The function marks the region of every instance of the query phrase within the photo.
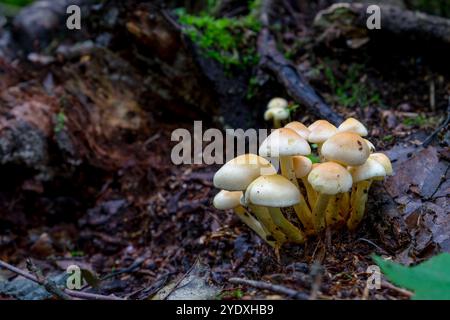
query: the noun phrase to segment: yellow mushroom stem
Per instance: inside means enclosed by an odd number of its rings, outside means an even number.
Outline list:
[[[325,227],[325,217],[326,211],[328,204],[329,201],[332,196],[327,194],[319,193],[318,194],[317,200],[312,212],[312,216],[315,230],[318,232],[322,231]]]
[[[235,213],[241,220],[243,222],[260,237],[267,243],[272,247],[275,247],[275,242],[273,238],[271,237],[270,233],[266,232],[260,222],[247,212],[247,211],[244,207],[240,206],[239,206],[234,209]]]
[[[315,190],[314,190],[309,182],[308,183],[307,176],[306,176],[302,178],[301,179],[301,180],[305,188],[307,193],[307,197],[310,208],[313,209],[314,206],[317,199],[317,195]]]
[[[354,202],[356,194],[356,184],[355,182],[352,186],[350,200],[350,207],[353,208],[354,204]]]
[[[342,218],[346,221],[348,218],[349,217],[351,208],[350,203],[350,194],[349,192],[345,192],[344,194],[343,192],[341,199],[339,203],[339,213]]]
[[[328,226],[331,225],[335,224],[340,221],[342,220],[342,218],[339,214],[339,207],[341,200],[342,194],[338,194],[330,197],[326,211],[326,221]]]
[[[302,231],[295,226],[285,218],[280,208],[268,207],[269,211],[274,223],[279,227],[288,238],[291,242],[302,244],[305,242],[305,237]]]
[[[281,171],[282,175],[292,182],[296,186],[299,191],[300,195],[300,200],[299,204],[293,206],[297,216],[305,228],[306,229],[313,229],[312,219],[311,216],[311,212],[302,193],[301,193],[299,185],[294,170],[292,157],[288,156],[280,156],[280,163]]]
[[[369,190],[372,180],[370,179],[361,181],[356,184],[356,189],[355,194],[353,198],[352,208],[350,216],[347,222],[347,225],[350,230],[354,230],[359,224],[363,218]]]
[[[286,241],[286,237],[284,233],[279,229],[272,219],[271,215],[267,208],[250,204],[249,207],[251,211],[255,216],[261,224],[263,228],[268,236],[268,240],[273,237],[277,243],[280,247]]]

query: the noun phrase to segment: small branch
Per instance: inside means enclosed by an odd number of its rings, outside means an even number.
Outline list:
[[[44,278],[41,271],[34,265],[31,260],[27,260],[27,267],[36,275],[33,275],[27,272],[0,260],[0,267],[8,270],[27,279],[36,283],[42,286],[50,293],[56,296],[61,299],[68,300],[72,298],[76,298],[94,300],[125,300],[125,299],[113,296],[108,296],[66,289],[67,288],[62,289],[58,288],[55,283]]]
[[[312,264],[310,275],[312,279],[311,292],[309,296],[310,301],[311,300],[316,300],[319,294],[323,279],[323,267],[321,266],[321,262],[316,261]]]
[[[257,45],[260,58],[260,64],[261,68],[274,75],[281,84],[283,84],[288,94],[297,102],[302,106],[306,108],[312,113],[319,117],[327,120],[337,125],[343,121],[342,117],[334,112],[317,94],[311,86],[307,82],[294,65],[283,56],[277,49],[276,41],[269,28],[270,24],[269,13],[272,5],[270,0],[264,0],[261,7],[260,19],[263,27],[258,37],[258,41]]]
[[[385,281],[382,281],[381,286],[384,288],[392,290],[397,292],[408,297],[412,297],[413,295],[414,294],[410,291],[402,288],[397,287],[390,283]]]
[[[127,300],[122,298],[111,295],[108,296],[99,294],[85,292],[81,291],[66,289],[64,289],[64,292],[68,294],[70,296],[76,298],[88,300]]]
[[[387,251],[379,246],[377,244],[370,240],[365,238],[360,238],[356,240],[359,242],[363,242],[367,243],[371,245],[377,249],[381,252],[383,253],[387,253]]]
[[[1,260],[0,261],[0,268],[3,268],[8,270],[12,272],[25,278],[34,282],[37,282],[37,279],[32,275],[26,272],[7,263]]]
[[[33,263],[31,259],[27,259],[27,262],[26,262],[28,270],[34,275],[37,283],[44,287],[47,291],[60,299],[65,300],[72,300],[72,298],[60,288],[57,286],[55,282],[50,280],[45,277],[40,269]]]
[[[267,282],[261,281],[250,280],[241,278],[230,278],[228,282],[235,284],[239,284],[257,288],[262,290],[266,290],[285,295],[291,298],[301,300],[308,300],[308,295],[304,293],[295,290],[279,285],[275,285]]]

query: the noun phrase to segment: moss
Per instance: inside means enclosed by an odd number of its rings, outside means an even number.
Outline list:
[[[244,296],[244,294],[241,289],[233,289],[235,290],[225,291],[224,291],[217,296],[217,299],[220,300],[240,299]]]
[[[403,121],[402,121],[405,126],[412,127],[422,127],[427,124],[427,120],[424,116],[420,115],[416,116],[418,117],[412,117],[403,119]]]
[[[0,0],[0,4],[4,4],[18,6],[25,6],[33,2],[35,0]]]
[[[382,140],[388,142],[392,142],[394,140],[394,136],[392,135],[387,135],[383,137]]]
[[[187,14],[184,10],[177,10],[176,12],[179,18],[179,22],[185,26],[185,32],[203,51],[205,55],[219,62],[227,69],[234,67],[243,68],[257,64],[259,59],[257,53],[253,44],[256,40],[256,36],[259,31],[261,26],[256,14],[258,5],[255,1],[249,2],[249,14],[247,15],[235,18],[216,18],[212,16],[207,12],[196,15]],[[212,2],[210,6],[215,6]]]

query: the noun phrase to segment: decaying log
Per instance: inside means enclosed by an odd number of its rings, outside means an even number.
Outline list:
[[[39,50],[44,48],[53,40],[53,36],[59,33],[68,33],[72,31],[66,28],[65,20],[68,16],[66,12],[67,7],[71,5],[76,5],[80,7],[82,11],[82,23],[88,15],[89,9],[89,5],[96,1],[90,0],[39,0],[21,10],[18,15],[14,18],[13,25],[13,29],[15,37],[20,43],[23,48],[28,51]],[[84,33],[77,30],[75,35]]]
[[[431,15],[419,12],[405,10],[395,6],[384,5],[380,5],[381,29],[375,29],[369,30],[367,27],[367,20],[370,15],[366,12],[369,4],[355,3],[337,3],[318,13],[314,21],[314,26],[321,32],[321,36],[317,40],[327,42],[343,37],[347,39],[347,45],[353,48],[357,48],[366,43],[370,39],[376,38],[380,43],[390,37],[388,36],[393,36],[399,39],[410,41],[417,41],[422,46],[426,43],[432,43],[436,45],[450,46],[450,20],[445,18]]]
[[[277,49],[275,39],[269,28],[269,13],[271,9],[271,0],[265,0],[261,10],[261,20],[263,27],[258,38],[258,51],[260,55],[260,63],[263,69],[267,70],[270,74],[274,75],[279,82],[283,84],[287,92],[294,100],[300,104],[301,108],[305,108],[310,112],[320,118],[325,119],[337,125],[343,121],[342,117],[333,111],[317,94],[304,78],[294,65],[285,58]]]

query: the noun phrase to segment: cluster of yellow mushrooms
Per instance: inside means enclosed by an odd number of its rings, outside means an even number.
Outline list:
[[[214,186],[222,190],[214,197],[214,207],[223,210],[233,209],[240,219],[270,245],[278,249],[285,242],[303,243],[308,236],[317,234],[328,227],[341,227],[346,225],[350,230],[354,230],[363,218],[370,185],[375,180],[382,180],[385,176],[392,175],[392,167],[389,158],[381,153],[374,153],[374,145],[364,138],[368,133],[364,125],[354,118],[349,118],[337,127],[325,120],[319,120],[308,126],[296,121],[288,123],[283,127],[275,130],[260,144],[259,155],[247,154],[236,157],[222,166],[214,176]],[[321,162],[313,164],[309,157],[312,153],[311,146],[317,147],[317,154]],[[280,174],[272,164],[280,166]]]

